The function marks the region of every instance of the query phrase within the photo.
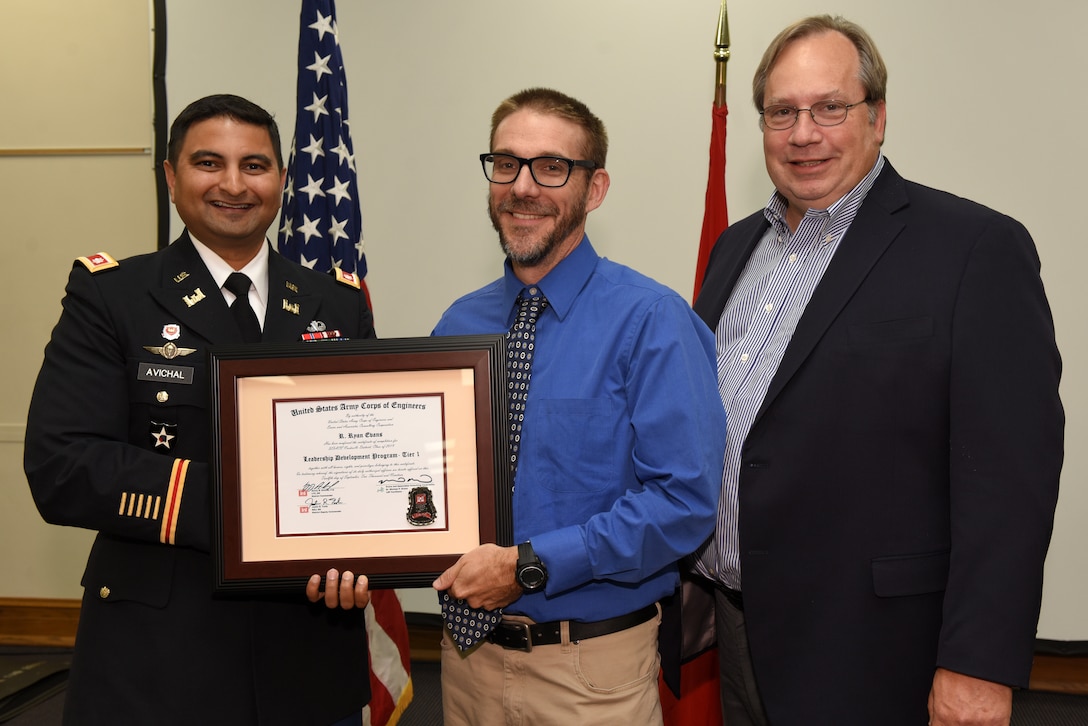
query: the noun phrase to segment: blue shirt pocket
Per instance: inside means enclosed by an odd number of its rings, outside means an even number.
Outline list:
[[[557,492],[593,492],[605,490],[611,486],[616,470],[614,464],[615,449],[619,444],[613,434],[615,423],[610,401],[602,398],[588,399],[545,399],[538,401],[540,427],[531,433],[536,439],[532,448],[540,452],[540,461],[527,462],[523,459],[519,464],[519,470],[524,465],[541,467],[532,473],[547,489]]]

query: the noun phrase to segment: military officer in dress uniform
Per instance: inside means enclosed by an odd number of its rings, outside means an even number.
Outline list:
[[[26,434],[25,469],[38,510],[48,522],[98,530],[82,581],[85,591],[65,707],[65,724],[311,724],[356,723],[369,698],[367,642],[362,609],[369,599],[366,578],[331,572],[323,590],[316,575],[297,597],[227,600],[213,598],[210,548],[209,383],[205,352],[210,345],[243,342],[245,334],[227,305],[249,302],[260,330],[249,331],[265,342],[299,341],[309,331],[326,329],[348,338],[373,338],[372,318],[357,280],[349,274],[326,275],[301,267],[272,251],[264,235],[278,211],[285,175],[277,127],[270,114],[243,98],[222,95],[204,98],[188,106],[173,123],[165,170],[172,199],[187,229],[169,248],[117,262],[104,252],[78,259],[70,275],[60,319],[53,332],[31,401]],[[238,293],[224,292],[224,283],[237,271],[249,277]]]

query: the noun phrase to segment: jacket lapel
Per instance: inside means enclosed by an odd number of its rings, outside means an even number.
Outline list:
[[[159,288],[150,291],[156,301],[193,332],[211,343],[237,342],[238,334],[221,292],[190,240],[188,233],[184,233],[164,251],[162,258],[162,277]]]
[[[321,297],[311,293],[298,273],[299,268],[289,262],[275,251],[271,251],[269,258],[269,289],[263,339],[266,342],[290,342],[299,341],[309,325],[315,318],[321,303]]]
[[[737,234],[729,241],[728,246],[723,246],[721,238],[716,242],[707,268],[708,272],[693,307],[694,311],[700,316],[712,331],[716,331],[720,317],[739,277],[745,268],[752,253],[769,225],[761,214],[749,230],[736,229]]]
[[[893,215],[908,204],[904,182],[887,161],[884,169],[873,185],[800,319],[755,420],[757,422],[805,361],[890,245],[905,227],[905,222]]]

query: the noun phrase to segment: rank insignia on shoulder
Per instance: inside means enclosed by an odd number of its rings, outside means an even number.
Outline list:
[[[83,264],[91,274],[118,267],[120,263],[103,251],[92,255],[77,258],[79,262]]]
[[[346,272],[339,268],[333,268],[334,275],[337,281],[341,283],[355,288],[356,289],[361,289],[361,285],[360,278],[352,272]]]

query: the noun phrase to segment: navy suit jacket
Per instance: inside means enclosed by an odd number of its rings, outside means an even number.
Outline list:
[[[800,319],[743,447],[739,491],[739,527],[745,612],[755,675],[773,724],[925,724],[928,692],[937,666],[998,682],[1026,687],[1031,666],[1042,581],[1062,463],[1064,416],[1058,393],[1061,366],[1035,245],[1021,223],[978,204],[906,181],[888,163],[870,191]],[[751,253],[769,225],[761,211],[729,227],[714,247],[695,310],[713,330]]]

